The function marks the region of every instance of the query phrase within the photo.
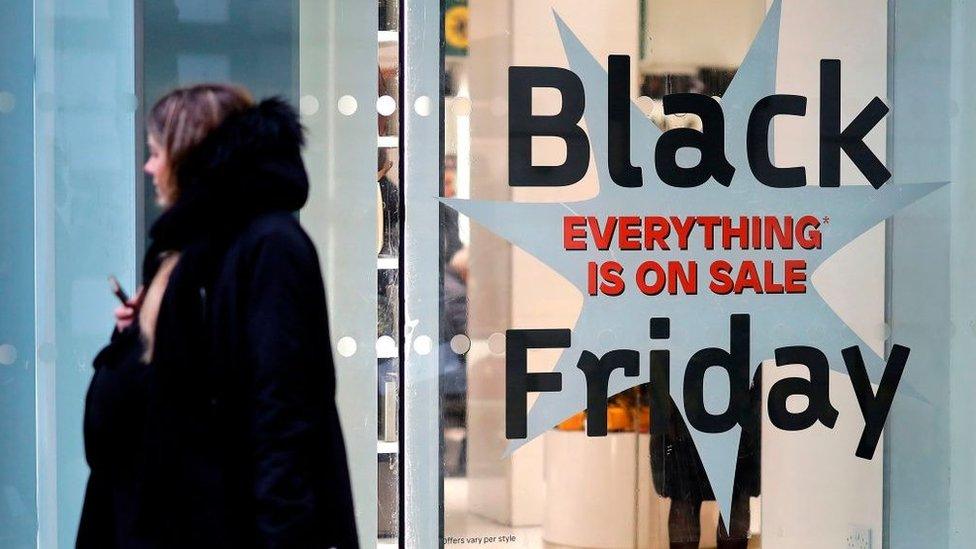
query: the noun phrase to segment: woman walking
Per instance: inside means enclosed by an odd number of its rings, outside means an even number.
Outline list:
[[[92,469],[78,539],[78,548],[191,547],[358,548],[345,452],[334,398],[335,383],[322,278],[315,249],[293,214],[307,201],[308,182],[301,156],[302,128],[293,109],[276,98],[255,104],[244,89],[225,85],[202,85],[174,90],[157,102],[148,118],[150,157],[144,169],[153,177],[158,202],[164,211],[150,231],[152,242],[144,261],[144,289],[116,312],[117,325],[110,344],[97,356],[85,414],[86,453]]]

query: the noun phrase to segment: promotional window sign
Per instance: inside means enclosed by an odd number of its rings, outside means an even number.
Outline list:
[[[771,387],[762,411],[776,428],[796,432],[819,423],[831,429],[839,414],[829,400],[830,369],[847,374],[865,424],[852,456],[870,461],[880,454],[878,443],[893,399],[916,390],[899,384],[904,369],[911,366],[911,349],[894,341],[886,357],[878,356],[826,303],[811,280],[814,272],[837,251],[896,212],[946,184],[938,181],[900,181],[865,142],[865,137],[888,115],[888,107],[878,96],[858,107],[856,116],[845,125],[841,118],[847,67],[835,59],[812,59],[819,64],[819,177],[812,180],[806,167],[775,165],[770,133],[775,117],[806,117],[811,105],[806,96],[775,94],[780,2],[774,3],[741,67],[721,99],[690,93],[665,95],[664,114],[691,113],[701,118],[701,131],[685,127],[662,132],[630,101],[630,57],[610,54],[604,69],[556,14],[555,18],[570,67],[514,66],[509,69],[509,185],[559,187],[579,182],[587,172],[592,152],[599,178],[599,195],[583,202],[526,203],[447,199],[441,201],[534,256],[572,283],[585,297],[576,326],[559,329],[511,329],[506,338],[506,431],[509,453],[584,408],[590,418],[606,418],[607,396],[650,382],[652,433],[664,429],[670,413],[679,413],[689,429],[723,516],[729,518],[737,450],[758,365],[773,358],[777,366],[803,364],[810,375],[780,379]],[[532,137],[562,138],[568,151],[564,164],[553,166],[532,165]],[[555,88],[561,96],[561,111],[552,115],[533,115],[532,93],[535,88]],[[564,349],[553,372],[528,373],[529,349]],[[846,156],[870,184],[842,184],[840,163]],[[588,436],[606,436],[606,421],[588,421]],[[805,410],[786,407],[791,395],[807,396]],[[528,393],[539,393],[531,410],[525,405]],[[728,379],[709,383],[715,369]]]

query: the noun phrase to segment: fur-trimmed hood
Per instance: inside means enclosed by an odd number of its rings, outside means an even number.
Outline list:
[[[161,215],[150,231],[154,248],[161,250],[179,250],[191,242],[214,233],[232,232],[257,215],[274,211],[296,212],[307,200],[309,189],[308,177],[301,157],[301,150],[304,144],[304,130],[294,109],[280,98],[270,98],[229,117],[206,137],[201,144],[194,148],[178,168],[176,176],[180,182],[180,194],[175,204]]]

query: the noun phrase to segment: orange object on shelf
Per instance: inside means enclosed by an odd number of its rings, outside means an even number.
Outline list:
[[[557,427],[558,430],[569,431],[580,431],[584,430],[585,418],[585,412],[579,412],[560,423]]]
[[[609,406],[607,410],[607,431],[612,432],[627,431],[631,429],[631,417],[629,409],[623,406]]]
[[[638,432],[648,433],[650,424],[650,409],[646,406],[636,407],[632,405],[611,402],[607,409],[607,432],[617,432],[632,431],[636,428]],[[563,431],[584,431],[586,423],[586,412],[582,411],[568,418],[557,425],[555,429]]]

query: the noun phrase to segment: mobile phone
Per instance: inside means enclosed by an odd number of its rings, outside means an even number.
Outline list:
[[[129,297],[125,291],[122,288],[118,280],[114,275],[110,275],[108,278],[112,292],[119,300],[123,305],[128,305]]]

